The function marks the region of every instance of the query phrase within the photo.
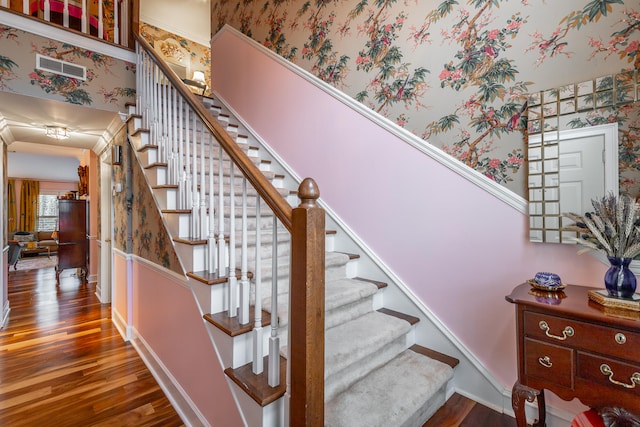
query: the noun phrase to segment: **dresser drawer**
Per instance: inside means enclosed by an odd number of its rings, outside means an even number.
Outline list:
[[[526,338],[524,342],[525,366],[525,375],[539,378],[549,382],[554,383],[567,388],[573,388],[573,350],[562,346],[547,343],[532,339]]]
[[[640,360],[640,333],[592,324],[580,321],[533,312],[524,311],[524,324],[526,336],[531,337],[547,342],[551,342],[583,349],[602,354],[628,360]]]
[[[598,383],[609,387],[615,390],[633,393],[640,398],[640,365],[636,365],[614,360],[583,352],[578,352],[577,363],[577,376],[588,381]]]

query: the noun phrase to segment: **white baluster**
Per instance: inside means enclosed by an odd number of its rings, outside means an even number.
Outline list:
[[[212,153],[214,148],[212,135],[210,133],[209,138],[209,142],[210,152],[208,165],[209,173],[209,203],[208,207],[209,211],[209,224],[208,245],[209,249],[208,253],[209,257],[208,258],[209,272],[214,273],[218,270],[216,265],[217,259],[215,239],[215,214],[214,210],[215,206],[215,196],[214,173],[213,164],[214,166],[214,161]]]
[[[261,246],[260,217],[260,199],[257,195],[256,212],[256,235],[255,239],[256,249],[256,254],[254,279],[255,292],[254,319],[255,319],[253,331],[253,356],[252,373],[257,374],[262,373],[264,369],[263,352],[263,345],[262,316],[261,276],[261,257],[260,250]]]
[[[67,28],[69,28],[69,7],[68,0],[64,0],[63,13],[63,26]]]
[[[98,27],[97,29],[98,33],[97,37],[101,39],[104,39],[103,28],[103,3],[102,0],[98,1]]]
[[[191,238],[199,238],[198,233],[198,225],[197,223],[198,219],[197,210],[199,206],[199,202],[198,198],[199,194],[197,188],[198,181],[197,180],[198,173],[197,154],[197,144],[196,121],[196,115],[192,114],[193,119],[191,128],[192,136],[192,157],[191,161],[192,177],[192,186],[191,191],[193,200],[192,201],[192,213],[191,217],[192,222],[191,233]]]
[[[119,2],[118,0],[114,0],[114,21],[113,26],[114,24],[113,31],[114,37],[113,41],[116,45],[120,43],[120,25],[119,6]]]
[[[29,0],[23,0],[23,14],[30,15],[30,5],[31,1]],[[3,6],[5,7],[9,7],[8,1],[7,0],[3,0]]]
[[[241,246],[241,279],[240,286],[239,307],[238,320],[240,324],[245,325],[249,323],[249,304],[250,284],[248,278],[248,264],[247,233],[247,181],[244,176],[242,179],[242,203]]]
[[[86,0],[82,0],[82,6],[81,4],[82,9],[81,26],[81,32],[85,34],[89,34],[88,27],[88,21],[87,16],[88,18],[89,11],[87,7]]]
[[[185,117],[183,97],[179,97],[179,143],[178,170],[180,175],[179,178],[179,209],[187,209],[186,195],[187,191],[186,184],[186,168],[184,155],[185,145]]]
[[[50,0],[45,0],[44,3],[44,20],[48,22],[50,22]]]
[[[268,382],[269,386],[274,387],[280,384],[280,361],[279,357],[280,347],[280,339],[277,334],[278,330],[278,318],[277,314],[278,302],[278,273],[278,250],[277,246],[278,242],[277,229],[277,218],[274,214],[272,230],[273,234],[272,243],[272,278],[271,301],[271,334],[269,338],[269,351]]]
[[[190,149],[191,145],[190,138],[191,133],[189,128],[190,118],[190,110],[189,106],[185,102],[185,120],[184,124],[185,128],[185,155],[184,159],[185,165],[185,201],[186,203],[184,208],[191,211],[192,207],[191,182],[191,168]],[[189,230],[189,235],[191,235],[191,227]]]
[[[229,273],[225,270],[226,264],[225,260],[226,248],[226,243],[224,233],[224,175],[223,160],[224,152],[222,146],[220,146],[218,164],[219,164],[218,179],[219,192],[218,203],[219,203],[218,210],[219,214],[218,219],[219,224],[218,229],[218,258],[219,276],[225,276]]]
[[[200,168],[201,172],[200,177],[200,220],[199,218],[200,229],[199,236],[204,239],[207,235],[206,200],[206,189],[205,146],[205,133],[209,135],[203,122],[201,122],[200,149],[200,158],[199,162],[201,166]]]
[[[228,313],[229,317],[233,317],[237,316],[237,292],[238,294],[236,271],[236,258],[235,253],[236,249],[235,232],[235,199],[234,176],[234,163],[230,161],[230,173],[229,184],[230,190],[229,205],[230,209],[229,232],[229,267],[228,271],[229,283],[229,309]]]

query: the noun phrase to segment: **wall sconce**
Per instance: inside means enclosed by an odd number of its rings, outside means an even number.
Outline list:
[[[46,126],[45,131],[45,135],[51,138],[53,138],[59,140],[65,139],[69,137],[68,132],[66,127],[54,126]]]
[[[112,165],[121,165],[122,163],[122,146],[118,145],[113,145],[112,148]]]

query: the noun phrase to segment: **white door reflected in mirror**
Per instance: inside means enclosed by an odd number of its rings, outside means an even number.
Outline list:
[[[562,232],[562,227],[568,225],[571,221],[561,215],[566,212],[581,214],[592,210],[591,200],[602,197],[606,193],[610,192],[617,196],[619,192],[618,171],[618,144],[617,123],[534,135],[529,138],[529,148],[530,173],[529,180],[530,210],[530,240],[535,242],[574,243],[575,232]]]

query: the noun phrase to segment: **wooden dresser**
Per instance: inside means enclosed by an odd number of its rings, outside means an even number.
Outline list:
[[[607,406],[623,407],[636,414],[640,414],[640,313],[628,310],[608,308],[589,300],[588,291],[595,288],[569,285],[559,294],[533,290],[527,282],[515,288],[505,299],[516,306],[518,358],[518,379],[512,389],[512,404],[518,427],[526,427],[525,401],[538,401],[539,415],[537,426],[545,426],[545,415],[544,390],[549,390],[567,401],[577,396],[584,405],[596,408]]]

